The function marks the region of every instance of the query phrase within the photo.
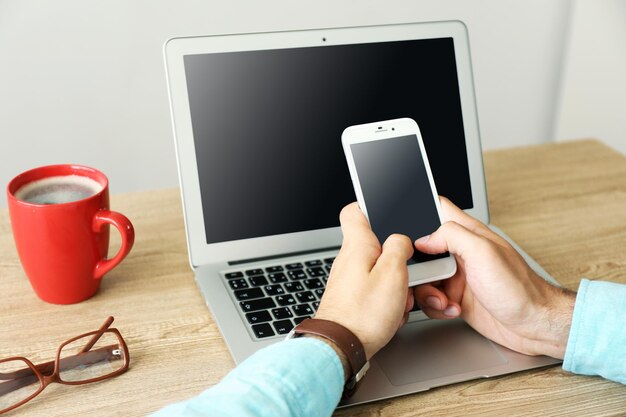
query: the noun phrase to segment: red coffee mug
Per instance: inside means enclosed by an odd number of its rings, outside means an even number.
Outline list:
[[[70,304],[79,302],[89,298],[97,292],[103,276],[121,262],[129,254],[134,242],[134,229],[130,221],[120,213],[109,211],[108,178],[96,169],[78,165],[53,165],[33,169],[17,176],[8,184],[7,191],[10,218],[17,250],[24,269],[36,294],[44,301],[56,304]],[[24,201],[14,196],[22,187],[38,180],[71,175],[90,178],[100,185],[96,193],[80,200],[54,204],[42,204]],[[115,226],[121,234],[121,246],[117,254],[111,259],[107,259],[109,243],[109,225]]]

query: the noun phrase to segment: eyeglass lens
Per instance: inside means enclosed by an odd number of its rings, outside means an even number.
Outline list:
[[[41,382],[37,376],[25,361],[20,359],[10,360],[11,361],[0,362],[0,412],[11,407],[20,402],[30,397],[38,391],[41,387]]]
[[[83,337],[63,346],[60,356],[59,369],[59,380],[67,382],[86,382],[107,376],[121,369],[124,365],[126,361],[122,343],[114,332],[105,331],[99,338],[93,346],[86,352],[82,351],[92,338],[92,336]]]

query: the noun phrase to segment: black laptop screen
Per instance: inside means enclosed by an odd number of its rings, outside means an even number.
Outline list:
[[[341,133],[350,125],[407,117],[414,119],[420,127],[438,192],[465,209],[473,207],[453,42],[452,38],[437,39],[192,55],[184,58],[207,244],[339,226],[338,216],[342,207],[356,200],[341,143]]]

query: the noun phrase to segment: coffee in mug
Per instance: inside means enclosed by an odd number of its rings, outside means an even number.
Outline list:
[[[78,165],[53,165],[33,169],[16,176],[7,187],[8,208],[15,242],[22,265],[36,294],[44,301],[57,304],[69,304],[79,302],[93,296],[97,291],[104,275],[117,266],[131,250],[134,242],[134,230],[130,221],[122,214],[109,210],[108,180],[104,174],[92,168]],[[120,248],[115,256],[108,258],[109,230],[111,225],[118,229],[121,236]]]
[[[16,191],[15,196],[17,199],[34,204],[61,204],[81,200],[97,194],[103,187],[97,182],[88,177],[76,175],[68,175],[66,176],[57,176],[45,178],[28,183],[23,186]]]

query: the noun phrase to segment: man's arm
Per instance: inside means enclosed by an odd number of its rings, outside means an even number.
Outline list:
[[[626,329],[625,325],[626,317],[626,285],[607,282],[593,281],[583,279],[579,288],[574,310],[570,332],[562,368],[573,373],[588,375],[598,375],[611,380],[626,384]]]
[[[428,253],[440,253],[449,251],[456,256],[458,267],[456,275],[448,280],[416,287],[415,296],[425,313],[433,318],[446,319],[460,316],[481,334],[513,350],[531,355],[547,355],[564,360],[564,370],[589,375],[597,375],[626,384],[626,334],[624,323],[626,316],[626,285],[582,280],[578,294],[552,285],[537,276],[518,253],[503,239],[477,220],[469,216],[446,199],[442,198],[442,207],[448,222],[431,235],[417,240],[416,248]]]
[[[273,416],[330,416],[338,403],[350,368],[346,356],[334,343],[321,337],[308,336],[280,342],[258,351],[225,377],[220,383],[191,400],[170,406],[157,413],[152,417],[213,416]],[[411,242],[406,236],[393,235],[381,246],[360,209],[354,202],[342,210],[340,218],[343,235],[342,247],[333,264],[325,292],[315,317],[335,322],[350,330],[362,343],[368,360],[390,340],[397,330],[406,320],[413,305],[413,296],[408,290],[408,272],[406,263],[413,253]]]
[[[277,343],[258,351],[232,371],[216,386],[187,401],[171,405],[152,415],[152,417],[213,416],[266,417],[292,416],[297,417],[330,416],[340,400],[344,382],[344,372],[342,364],[335,350],[327,343],[319,339],[305,337]]]

